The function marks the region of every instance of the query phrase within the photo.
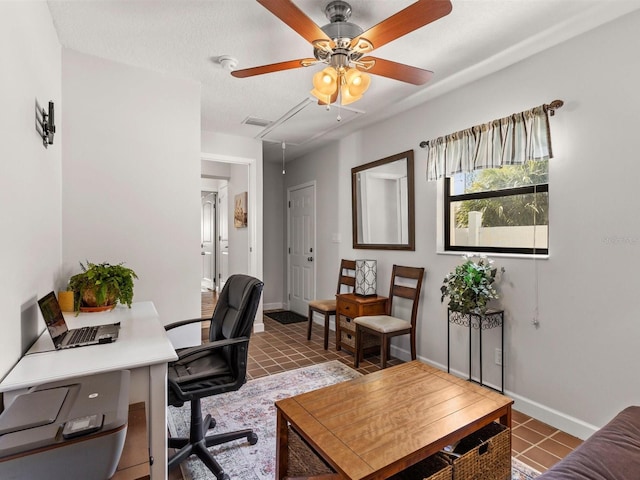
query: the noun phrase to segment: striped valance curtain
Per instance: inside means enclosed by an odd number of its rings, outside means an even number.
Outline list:
[[[427,148],[428,153],[427,164],[427,181],[433,181],[445,176],[449,177],[460,172],[469,172],[480,169],[491,168],[498,168],[504,165],[522,164],[530,160],[546,160],[552,157],[547,104],[541,106],[497,120],[470,128],[429,141]]]

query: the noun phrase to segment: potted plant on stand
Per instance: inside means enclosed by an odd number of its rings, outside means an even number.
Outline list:
[[[504,321],[504,312],[500,310],[489,310],[489,302],[499,297],[494,285],[498,272],[503,273],[505,268],[498,269],[493,266],[493,261],[483,255],[477,259],[464,255],[463,263],[445,277],[441,289],[441,302],[448,296],[447,361],[447,372],[450,373],[450,336],[449,329],[451,324],[469,328],[469,352],[468,379],[484,386],[489,386],[483,382],[482,343],[482,330],[500,327],[501,348],[496,350],[496,357],[499,353],[502,372],[500,387],[490,386],[498,391],[504,393],[504,364],[502,360],[502,353],[504,346],[504,337],[502,328]],[[479,365],[478,377],[472,378],[472,332],[475,328],[478,332],[477,340]]]
[[[449,300],[448,306],[450,310],[464,315],[475,314],[482,317],[486,314],[489,301],[500,297],[493,286],[499,269],[493,267],[493,261],[485,256],[481,256],[476,260],[472,257],[465,255],[463,263],[445,277],[441,289],[441,303],[447,296]],[[504,268],[500,268],[500,272],[504,273]]]
[[[125,267],[122,263],[114,265],[105,262],[97,264],[87,261],[85,266],[80,262],[82,272],[70,277],[68,289],[74,291],[74,308],[75,312],[84,311],[103,311],[113,309],[118,302],[131,307],[133,296],[133,280],[138,278],[136,274],[132,269]]]

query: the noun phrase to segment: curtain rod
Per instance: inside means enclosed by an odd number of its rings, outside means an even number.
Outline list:
[[[562,100],[557,99],[552,101],[548,104],[543,104],[544,109],[548,111],[549,111],[550,116],[554,116],[555,114],[555,110],[556,110],[560,108],[565,104]],[[423,149],[428,147],[429,145],[429,141],[423,141],[418,145]]]

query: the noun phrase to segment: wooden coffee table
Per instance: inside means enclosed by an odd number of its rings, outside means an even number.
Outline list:
[[[512,400],[495,392],[458,378],[418,361],[412,361],[352,380],[275,402],[277,415],[276,479],[286,479],[288,468],[288,425],[295,429],[337,473],[333,478],[356,480],[384,479],[433,454],[496,420],[510,428]]]

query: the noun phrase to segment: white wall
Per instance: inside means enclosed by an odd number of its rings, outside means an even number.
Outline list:
[[[225,185],[227,181],[225,180],[213,178],[201,178],[201,191],[212,192],[218,192],[222,185]]]
[[[228,179],[231,176],[230,167],[231,164],[227,163],[211,161],[207,160],[201,160],[201,174],[205,176]]]
[[[286,192],[284,188],[284,180],[286,175],[282,175],[282,166],[278,163],[264,162],[264,265],[265,279],[264,298],[265,310],[283,308],[285,303],[285,287],[283,280],[286,270],[286,256],[284,251],[286,222],[285,212]]]
[[[2,230],[0,237],[0,261],[3,273],[0,277],[0,322],[3,332],[0,336],[0,378],[4,376],[18,360],[23,351],[45,326],[40,319],[36,299],[61,286],[59,271],[61,252],[61,151],[65,130],[61,115],[63,110],[61,99],[61,50],[47,5],[43,2],[0,2],[0,56],[2,63],[0,78],[0,180],[0,223]],[[35,129],[35,101],[47,109],[49,100],[54,101],[57,132],[54,138],[54,144],[45,149]]]
[[[418,355],[427,362],[446,367],[447,339],[446,305],[441,304],[439,288],[445,275],[461,261],[460,255],[437,255],[437,184],[425,181],[426,153],[417,146],[421,142],[560,98],[566,103],[550,121],[555,157],[550,163],[550,259],[496,258],[497,265],[507,268],[501,284],[501,304],[506,310],[505,344],[506,389],[516,400],[516,408],[584,438],[625,406],[639,402],[640,386],[631,373],[640,360],[637,344],[640,327],[633,301],[639,289],[636,268],[640,238],[640,223],[635,220],[640,202],[637,195],[637,180],[640,174],[634,142],[640,105],[640,64],[629,57],[628,46],[637,43],[640,13],[633,13],[489,76],[341,140],[338,149],[339,208],[318,201],[318,232],[338,227],[343,239],[338,252],[324,261],[335,266],[340,258],[378,258],[379,293],[386,295],[392,263],[420,266],[427,268],[418,320]],[[350,168],[412,148],[416,154],[416,252],[364,251],[351,249]],[[313,153],[301,160],[300,168],[310,168],[309,176],[295,178],[290,184],[313,179],[322,174],[306,162],[319,155]],[[318,291],[330,292],[336,281],[330,276],[320,276]],[[466,337],[456,334],[452,342],[459,354],[466,354]],[[319,197],[335,191],[335,185],[319,182]],[[540,328],[532,325],[538,300]],[[406,350],[408,345],[405,339],[393,343]],[[327,218],[334,212],[339,214],[337,221]],[[495,369],[492,359],[485,364]],[[464,368],[466,355],[458,365]]]
[[[163,323],[200,316],[200,84],[101,59],[65,49],[63,53],[62,82],[66,136],[63,146],[63,260],[65,268],[78,270],[78,261],[125,263],[137,272],[139,279],[135,282],[134,301],[153,300]],[[193,339],[199,341],[198,328]]]
[[[249,250],[250,246],[249,237],[249,227],[236,227],[234,217],[236,196],[241,195],[246,192],[248,196],[248,167],[245,165],[231,164],[230,169],[231,173],[228,185],[229,251],[229,274],[238,273],[249,274]]]

